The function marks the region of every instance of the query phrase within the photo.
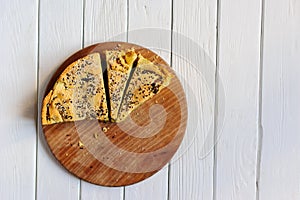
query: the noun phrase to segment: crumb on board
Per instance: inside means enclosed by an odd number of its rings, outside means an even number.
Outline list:
[[[98,138],[98,133],[94,133],[94,138],[98,139],[96,138]]]
[[[80,140],[78,143],[79,148],[82,149],[83,149],[84,145]]]
[[[104,127],[102,129],[103,132],[107,132],[108,128]]]

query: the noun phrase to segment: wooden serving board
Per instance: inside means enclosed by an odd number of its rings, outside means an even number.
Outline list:
[[[120,42],[108,42],[93,45],[81,50],[70,57],[61,65],[53,76],[48,85],[44,97],[50,91],[58,77],[68,65],[82,57],[94,52],[99,52],[101,56],[103,69],[105,72],[106,67],[104,51],[115,49],[126,49],[133,48],[151,61],[169,70],[174,76],[169,86],[139,107],[131,113],[131,117],[120,123],[102,122],[95,120],[87,120],[49,125],[42,126],[46,140],[53,154],[60,163],[70,172],[76,176],[88,182],[104,186],[120,186],[129,185],[143,180],[154,174],[168,163],[178,148],[183,138],[186,129],[187,115],[187,106],[184,92],[178,79],[166,62],[153,52],[138,45]]]

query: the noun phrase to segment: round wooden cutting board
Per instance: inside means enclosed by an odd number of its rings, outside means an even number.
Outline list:
[[[165,88],[159,93],[132,112],[130,116],[124,121],[120,123],[102,122],[95,120],[88,120],[72,122],[68,122],[42,126],[46,140],[53,154],[60,163],[70,172],[76,176],[86,181],[103,186],[120,186],[129,185],[143,180],[154,174],[168,163],[178,148],[183,138],[186,129],[187,115],[187,106],[184,92],[178,79],[166,62],[153,52],[138,45],[120,42],[108,42],[93,45],[81,50],[70,57],[61,65],[53,76],[49,83],[44,96],[50,91],[58,77],[67,66],[73,62],[93,52],[99,52],[101,56],[103,70],[105,75],[106,65],[104,51],[115,49],[127,49],[134,48],[136,52],[140,53],[146,58],[174,74],[169,86]]]

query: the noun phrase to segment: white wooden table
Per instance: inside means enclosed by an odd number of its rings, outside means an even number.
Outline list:
[[[300,199],[300,128],[300,91],[297,86],[300,82],[300,0],[130,0],[114,0],[110,1],[98,0],[1,0],[0,13],[0,36],[1,40],[0,53],[1,62],[0,73],[0,130],[1,134],[0,147],[0,200],[23,199],[55,200],[59,199],[144,200],[225,200],[229,199],[244,200],[293,200]],[[216,143],[204,158],[199,155],[202,141],[195,139],[178,159],[172,162],[156,175],[140,183],[131,186],[111,188],[92,185],[77,178],[67,172],[52,156],[43,137],[38,119],[38,106],[42,92],[50,76],[67,57],[83,47],[94,43],[106,41],[119,34],[123,35],[120,40],[146,45],[130,34],[133,29],[156,28],[167,30],[171,33],[179,33],[192,40],[204,49],[216,67],[212,71],[211,77],[216,76],[212,99],[213,109],[210,113],[214,114],[213,137]],[[201,80],[191,79],[188,73],[184,73],[184,64],[180,63],[170,52],[178,40],[171,35],[158,41],[151,37],[147,42],[169,42],[169,53],[160,53],[194,89],[193,95],[199,99],[200,109],[205,114],[199,119],[202,123],[207,117],[204,112],[207,99],[202,91]],[[182,45],[181,52],[190,52],[188,46]],[[222,108],[226,114],[220,118],[219,112]],[[203,131],[203,127],[199,126],[195,133]],[[219,129],[218,120],[222,120],[223,126]]]

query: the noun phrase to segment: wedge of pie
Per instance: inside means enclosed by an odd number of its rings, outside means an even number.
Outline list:
[[[146,101],[152,98],[156,94],[157,94],[164,88],[169,85],[170,81],[173,76],[172,74],[162,67],[156,65],[139,54],[138,59],[137,65],[133,73],[131,78],[127,89],[124,95],[123,99],[118,115],[117,122],[123,121],[130,113]]]
[[[53,87],[44,99],[42,109],[42,124],[45,125],[63,122],[74,121],[86,119],[96,119],[104,121],[109,121],[108,114],[107,104],[104,85],[102,71],[101,62],[99,53],[93,53],[78,60],[69,65],[61,74]]]
[[[108,84],[110,101],[110,113],[111,121],[113,122],[117,121],[118,114],[119,108],[121,104],[123,94],[131,71],[135,60],[136,60],[137,56],[133,49],[125,51],[121,50],[117,50],[107,51],[105,52],[106,56],[107,66]]]

